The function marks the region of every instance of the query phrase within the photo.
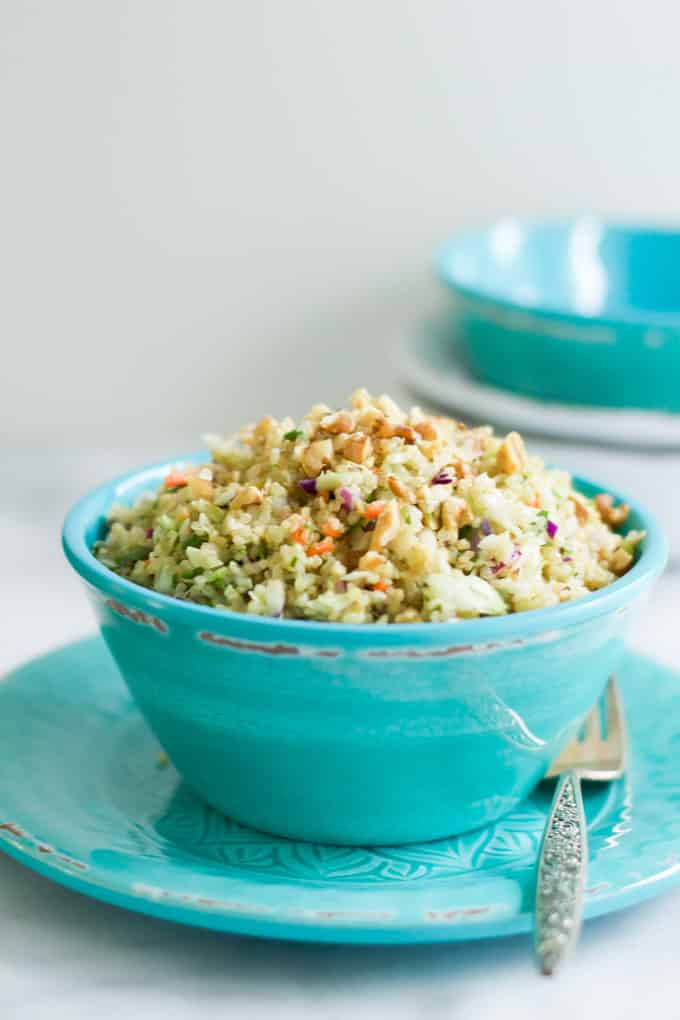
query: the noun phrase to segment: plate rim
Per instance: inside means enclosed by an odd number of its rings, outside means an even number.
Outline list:
[[[124,872],[119,875],[93,863],[85,873],[81,862],[40,842],[44,834],[30,833],[18,818],[9,818],[0,796],[0,848],[11,857],[46,878],[81,894],[131,911],[172,921],[242,935],[315,942],[370,944],[400,944],[454,941],[527,933],[531,927],[531,915],[517,904],[511,916],[507,916],[508,904],[488,904],[486,911],[458,909],[431,912],[437,916],[427,919],[422,903],[416,920],[402,911],[389,920],[378,911],[368,911],[360,918],[339,919],[341,911],[321,910],[295,913],[295,907],[276,907],[267,913],[260,904],[242,899],[252,890],[268,885],[258,873],[228,873],[223,876],[230,900],[207,900],[203,906],[192,892],[182,896],[175,891],[134,881],[134,877]],[[666,867],[623,885],[615,885],[586,899],[585,918],[589,919],[626,908],[651,897],[680,882],[680,860],[669,859]],[[106,648],[99,634],[65,644],[33,658],[7,673],[6,680],[28,667],[47,663],[60,652],[66,658],[87,648]],[[419,899],[418,890],[426,886],[430,891],[438,879],[424,879],[418,889],[411,885],[406,901],[406,910]],[[654,667],[677,677],[680,671],[659,662]],[[644,663],[654,661],[636,653],[631,658]],[[294,886],[294,878],[281,883]],[[112,676],[117,672],[109,659]],[[331,879],[324,881],[326,888],[332,885]],[[5,686],[0,682],[0,700]],[[240,899],[232,899],[232,890]],[[501,909],[493,916],[495,906]]]

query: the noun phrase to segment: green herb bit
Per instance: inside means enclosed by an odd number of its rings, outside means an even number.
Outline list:
[[[148,546],[135,546],[124,551],[117,555],[116,560],[117,565],[126,565],[141,560],[146,559],[149,553],[149,549]]]
[[[206,574],[205,577],[206,582],[211,583],[222,579],[227,575],[228,571],[228,566],[223,566],[218,568],[211,572]]]
[[[283,439],[288,441],[293,442],[300,438],[304,435],[303,431],[298,429],[294,429],[287,432],[283,435]]]

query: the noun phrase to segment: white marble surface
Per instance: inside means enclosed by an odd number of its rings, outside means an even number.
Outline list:
[[[555,980],[547,981],[534,974],[527,937],[447,946],[384,948],[317,947],[243,939],[187,928],[127,913],[64,890],[0,855],[0,1018],[26,1020],[132,1017],[171,1020],[199,1012],[207,1020],[220,1017],[336,1020],[387,1017],[406,1020],[449,1018],[479,1020],[547,1015],[556,1020],[582,1014],[586,1002],[589,1015],[633,1019],[646,1014],[680,1018],[680,1009],[667,991],[677,983],[677,947],[680,942],[680,890],[623,913],[589,923],[573,960]],[[94,483],[168,450],[156,448],[68,452],[7,449],[1,456],[8,484],[0,499],[0,535],[4,549],[0,612],[3,622],[0,661],[2,671],[37,653],[91,631],[94,625],[77,583],[62,558],[57,535],[63,513],[74,498]],[[666,456],[661,472],[651,472],[649,459],[590,448],[584,451],[543,443],[546,456],[646,496],[671,528],[680,502],[680,461]],[[678,617],[680,576],[672,569],[661,581],[640,622],[634,641],[638,647],[680,668]],[[673,547],[680,555],[680,541],[673,536]]]

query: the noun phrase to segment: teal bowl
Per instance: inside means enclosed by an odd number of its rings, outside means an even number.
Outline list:
[[[468,368],[477,379],[514,392],[561,403],[680,412],[680,232],[607,224],[588,217],[558,223],[527,222],[520,219],[505,219],[486,229],[453,236],[435,257],[436,274],[456,298],[452,321],[464,348]]]
[[[340,844],[395,844],[440,838],[490,823],[524,799],[577,729],[620,661],[633,607],[665,565],[666,540],[649,512],[632,504],[631,526],[647,530],[640,557],[628,574],[604,590],[558,607],[465,622],[406,625],[351,625],[256,617],[179,601],[128,582],[101,565],[91,552],[112,502],[128,503],[160,483],[171,465],[166,461],[95,488],[69,511],[63,530],[64,552],[87,586],[106,642],[139,708],[188,786],[219,810],[250,827],[299,840]],[[578,487],[589,494],[595,487],[580,481]],[[179,459],[197,463],[206,455]]]

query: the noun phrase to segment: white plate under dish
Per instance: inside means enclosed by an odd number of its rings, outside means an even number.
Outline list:
[[[550,403],[515,394],[477,381],[467,372],[462,353],[458,348],[450,326],[443,321],[434,321],[422,327],[402,345],[400,360],[401,378],[415,394],[465,418],[472,424],[489,422],[499,426],[509,426],[524,432],[559,438],[635,448],[663,450],[680,450],[680,415],[625,409],[607,409]]]

